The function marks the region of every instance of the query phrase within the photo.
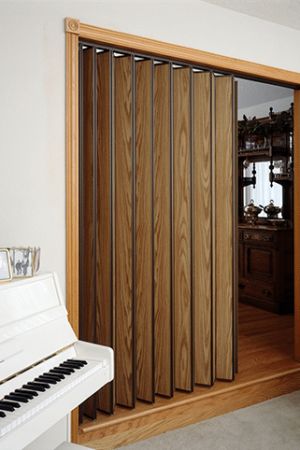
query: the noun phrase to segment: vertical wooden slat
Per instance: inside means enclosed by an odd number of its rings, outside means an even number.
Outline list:
[[[115,319],[116,323],[115,362],[115,370],[116,402],[122,406],[134,407],[135,402],[134,355],[133,305],[133,243],[132,239],[133,221],[132,213],[133,209],[132,188],[133,178],[132,165],[132,76],[131,57],[125,56],[115,58],[114,62],[115,92],[115,210],[115,251],[116,255],[115,266]]]
[[[154,222],[155,226],[154,235],[154,241],[155,249],[154,253],[155,295],[155,389],[157,394],[168,396],[173,396],[173,339],[171,275],[171,247],[172,243],[171,228],[172,213],[171,204],[171,119],[171,92],[170,79],[171,69],[169,64],[154,65],[154,192]]]
[[[191,145],[190,132],[190,68],[176,68],[174,72],[174,189],[174,313],[175,371],[175,387],[182,390],[191,391],[193,387],[192,378],[192,331],[191,310],[192,306],[191,291],[191,175],[190,171],[191,155],[190,149]]]
[[[111,93],[110,85],[111,79],[111,65],[109,52],[97,53],[97,164],[97,231],[96,236],[97,254],[96,277],[96,337],[97,343],[112,347],[114,346],[113,313],[114,311],[112,285],[111,281],[112,273],[112,238],[111,215],[112,198],[111,185]],[[98,407],[103,411],[107,413],[113,413],[113,381],[102,388],[98,393]]]
[[[80,209],[80,241],[81,245],[80,252],[80,339],[95,343],[95,313],[96,309],[95,296],[96,255],[95,254],[95,147],[95,132],[94,87],[94,61],[95,53],[94,49],[90,48],[83,51],[82,56],[82,86],[81,91],[82,99],[80,148],[81,158],[81,186]],[[94,395],[85,401],[81,408],[81,413],[85,414],[94,419],[96,416],[96,396]]]
[[[212,131],[211,122],[212,118],[211,107],[211,73],[193,73],[194,82],[193,95],[193,188],[194,256],[194,298],[195,356],[195,383],[207,385],[212,384],[212,361],[213,357],[212,350],[212,223],[211,216],[212,212],[211,197],[212,188],[211,173],[212,141],[211,137]]]
[[[215,189],[216,249],[216,316],[216,377],[220,379],[232,380],[234,376],[233,369],[233,300],[233,256],[234,252],[233,245],[233,208],[238,207],[233,202],[233,187],[234,183],[233,164],[234,135],[233,120],[233,79],[230,75],[222,77],[216,77],[216,112],[216,144],[215,167]]]
[[[136,141],[136,184],[135,188],[136,194],[136,221],[135,225],[136,253],[136,336],[137,362],[137,398],[149,402],[154,402],[154,335],[153,331],[154,319],[153,290],[153,245],[152,214],[153,210],[152,195],[152,81],[152,61],[138,61],[136,65],[136,107],[135,111]]]
[[[216,171],[216,160],[215,156],[216,148],[216,115],[215,111],[216,103],[216,97],[215,76],[212,76],[211,83],[211,106],[212,110],[211,123],[212,130],[211,131],[211,169],[212,188],[211,193],[212,215],[212,262],[211,260],[212,268],[212,321],[211,323],[212,329],[212,382],[214,382],[216,378],[216,206],[216,185],[215,181]]]

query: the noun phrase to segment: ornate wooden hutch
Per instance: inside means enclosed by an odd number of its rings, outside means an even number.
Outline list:
[[[289,110],[278,113],[274,113],[271,107],[268,117],[247,119],[245,116],[238,124],[239,136],[238,159],[239,171],[239,300],[273,312],[280,313],[292,312],[293,306],[293,104]],[[248,209],[249,214],[245,214],[245,187],[250,186],[256,187],[257,180],[257,164],[268,161],[269,174],[266,181],[272,186],[275,182],[282,186],[282,203],[281,218],[272,206],[268,208],[264,205],[257,205],[256,214],[252,214],[253,208]],[[267,217],[260,217],[257,213],[264,208],[268,213]]]

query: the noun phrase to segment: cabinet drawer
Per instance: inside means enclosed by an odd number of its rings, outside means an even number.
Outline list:
[[[260,242],[265,243],[270,242],[274,242],[275,238],[274,233],[258,231],[254,230],[252,231],[244,231],[243,236],[243,240],[246,241]]]
[[[267,283],[274,281],[275,271],[275,265],[276,253],[273,248],[255,246],[253,245],[245,245],[244,253],[245,259],[245,277],[264,281]]]
[[[274,301],[274,289],[272,285],[259,283],[246,283],[243,288],[241,288],[240,292],[242,296],[249,297],[260,298],[265,300]]]

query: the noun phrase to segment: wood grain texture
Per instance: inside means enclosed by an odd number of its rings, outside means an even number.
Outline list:
[[[299,362],[300,358],[300,207],[299,203],[300,193],[300,91],[295,89],[294,94],[294,309],[295,331],[295,357]]]
[[[199,384],[212,385],[212,362],[213,358],[212,351],[212,280],[212,223],[211,216],[212,212],[211,203],[212,196],[211,163],[212,154],[211,129],[212,116],[211,105],[211,73],[193,73],[193,90],[193,208],[194,234],[193,238],[195,255],[194,262],[194,303],[195,349],[195,382]]]
[[[300,84],[300,74],[296,72],[239,59],[216,54],[196,49],[173,44],[130,34],[102,28],[87,24],[80,23],[79,33],[80,37],[104,44],[109,44],[116,48],[129,49],[138,53],[160,56],[176,61],[194,64],[204,67],[228,71],[234,74],[241,74],[265,80],[275,81],[295,86]]]
[[[172,311],[172,293],[171,282],[172,278],[171,251],[172,238],[171,233],[171,194],[170,190],[171,184],[171,155],[170,96],[170,64],[163,64],[154,66],[154,204],[155,224],[154,241],[155,249],[154,253],[155,295],[155,385],[156,393],[166,396],[172,396],[174,383],[173,368],[173,334]]]
[[[138,402],[135,409],[130,411],[124,408],[118,408],[114,417],[109,417],[99,414],[95,422],[86,421],[80,428],[80,442],[97,449],[114,448],[193,423],[266,400],[299,389],[300,385],[300,364],[293,360],[293,317],[289,315],[281,316],[242,304],[239,307],[239,320],[240,324],[239,335],[239,353],[240,365],[239,372],[233,382],[217,381],[212,388],[196,386],[194,392],[188,395],[177,391],[172,399],[158,398],[154,405],[146,405],[142,402]]]
[[[191,180],[190,165],[191,161],[190,118],[190,68],[179,68],[174,70],[174,178],[173,182],[174,190],[174,212],[173,216],[174,224],[174,329],[175,355],[175,388],[189,391],[193,389],[192,377],[192,334],[191,329],[192,325],[191,316],[192,303],[191,294]]]
[[[110,56],[109,52],[105,52],[97,54],[97,157],[97,207],[96,218],[97,222],[96,239],[97,252],[96,271],[96,340],[98,344],[114,347],[114,331],[113,326],[114,322],[113,318],[114,310],[112,286],[112,271],[113,257],[112,253],[111,202],[112,197],[111,186],[111,148],[110,137],[111,116],[110,95]],[[98,402],[97,406],[105,412],[112,413],[114,408],[113,389],[113,381],[100,390],[97,394]]]
[[[80,21],[77,19],[66,17],[64,23],[65,21],[65,32],[68,33],[79,34],[80,25]]]
[[[94,97],[94,62],[95,52],[92,48],[82,51],[82,109],[81,150],[81,167],[80,218],[80,324],[79,331],[80,339],[90,342],[96,342],[95,325],[96,301],[95,281],[96,273],[96,265],[95,238],[96,234],[95,225],[95,212],[94,205],[96,168],[94,162],[95,157],[94,138],[95,134],[93,101]],[[84,402],[81,408],[82,413],[94,419],[96,416],[96,396],[93,396]]]
[[[133,298],[133,266],[132,253],[133,245],[132,234],[133,220],[132,216],[133,212],[132,191],[133,182],[132,163],[132,81],[131,58],[127,57],[115,58],[114,64],[115,88],[115,250],[116,254],[115,267],[115,320],[118,325],[116,329],[115,356],[115,372],[116,402],[124,406],[133,407],[135,403],[134,347]]]
[[[79,200],[79,138],[78,119],[79,113],[78,84],[78,35],[69,33],[66,33],[66,304],[68,312],[68,317],[73,329],[77,336],[79,332]],[[71,423],[71,434],[72,442],[77,442],[78,433],[79,409],[72,410]]]
[[[212,315],[213,319],[212,324],[212,353],[213,357],[212,364],[212,381],[214,382],[216,378],[216,207],[215,209],[216,201],[216,185],[215,181],[216,163],[215,153],[216,149],[216,125],[215,102],[215,96],[216,92],[215,83],[215,77],[213,76],[211,81],[212,83],[211,96],[212,94],[212,120],[211,124],[212,128],[212,135],[211,133],[212,144],[211,148],[212,152],[211,167],[212,165],[212,192],[211,190],[212,202]]]
[[[221,379],[232,380],[234,375],[233,372],[233,207],[237,207],[233,203],[233,139],[235,139],[235,131],[233,128],[233,79],[229,76],[223,77],[216,77],[216,95],[215,99],[216,105],[216,144],[215,167],[215,192],[216,254],[216,327],[216,377]]]
[[[152,61],[138,61],[136,65],[136,107],[135,112],[136,142],[136,181],[135,185],[136,199],[136,222],[135,226],[136,252],[135,262],[136,278],[136,335],[137,357],[137,398],[149,402],[154,402],[154,315],[153,292],[153,221],[152,214],[153,210],[152,191],[152,68]]]

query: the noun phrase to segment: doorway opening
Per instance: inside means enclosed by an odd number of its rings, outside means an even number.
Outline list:
[[[288,369],[296,363],[293,358],[294,344],[294,253],[294,219],[293,202],[294,188],[293,171],[294,153],[293,110],[293,89],[242,79],[238,79],[238,86],[238,206],[238,309],[239,325],[238,340],[240,372],[254,366],[258,372],[267,375],[277,368]]]

